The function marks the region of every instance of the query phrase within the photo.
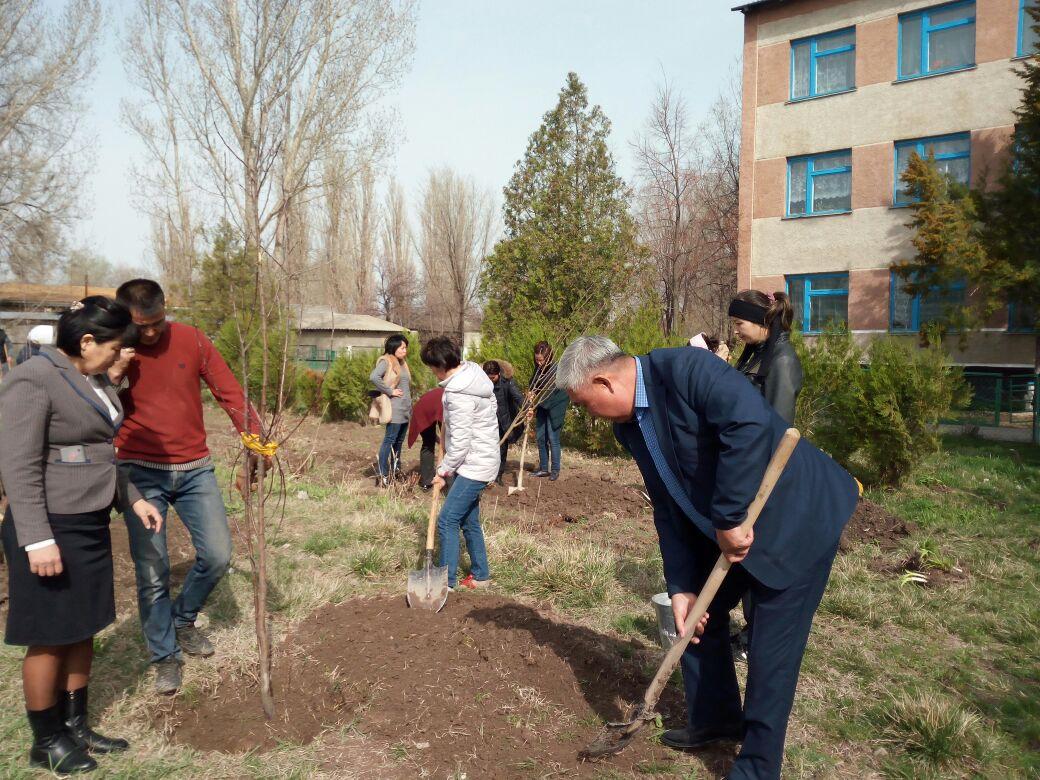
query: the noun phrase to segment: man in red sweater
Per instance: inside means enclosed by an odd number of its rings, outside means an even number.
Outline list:
[[[207,446],[201,397],[201,382],[205,382],[238,431],[260,432],[260,421],[251,406],[247,411],[244,391],[217,350],[201,331],[186,324],[166,321],[164,292],[156,282],[139,278],[120,285],[116,299],[129,309],[141,335],[136,352],[118,364],[112,380],[119,380],[122,371],[129,385],[121,393],[126,417],[115,439],[120,467],[145,498],[165,516],[171,504],[189,532],[197,557],[176,600],[171,601],[169,583],[170,567],[165,522],[157,534],[148,530],[133,516],[126,517],[131,554],[135,562],[139,609],[144,634],[156,671],[157,692],[172,695],[181,685],[182,653],[207,656],[215,652],[211,643],[195,626],[197,615],[229,566],[232,545],[225,508]]]

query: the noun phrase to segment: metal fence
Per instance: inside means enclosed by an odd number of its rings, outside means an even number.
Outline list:
[[[337,354],[336,350],[320,349],[315,346],[297,346],[296,351],[296,361],[305,365],[309,368],[316,371],[323,372],[329,368],[331,364],[335,359]]]
[[[995,372],[970,372],[964,372],[964,379],[973,389],[973,397],[967,408],[957,411],[952,422],[992,427],[1010,427],[1033,430],[1033,441],[1037,440],[1040,421],[1040,400],[1037,396],[1037,390],[1040,386],[1040,375],[1030,374],[1007,375]]]

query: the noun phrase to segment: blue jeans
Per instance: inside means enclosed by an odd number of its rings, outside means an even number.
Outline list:
[[[408,423],[387,423],[383,440],[378,453],[378,468],[380,476],[388,476],[391,471],[391,452],[393,456],[394,471],[401,468],[401,453],[408,426]]]
[[[193,624],[210,594],[228,569],[232,550],[231,536],[222,495],[215,477],[213,465],[182,472],[168,471],[121,463],[120,468],[149,502],[159,510],[165,519],[171,504],[189,532],[197,559],[186,577],[180,595],[171,603],[169,583],[170,571],[166,522],[158,534],[146,528],[130,509],[125,514],[131,555],[134,560],[140,617],[152,662],[157,662],[171,656],[179,658],[181,654],[174,628]]]
[[[536,411],[536,436],[539,454],[539,471],[548,471],[554,474],[559,474],[560,470],[561,449],[560,444],[560,429],[554,428],[551,424],[548,410],[538,407]],[[551,452],[551,464],[549,458]]]
[[[459,531],[461,527],[471,562],[471,573],[476,580],[486,580],[491,578],[484,538],[479,519],[479,505],[481,494],[488,483],[456,476],[441,509],[437,523],[440,546],[438,565],[448,567],[448,584],[453,588],[456,584],[460,552]]]

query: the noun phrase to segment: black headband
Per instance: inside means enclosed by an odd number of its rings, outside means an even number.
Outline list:
[[[766,317],[767,309],[753,303],[738,299],[733,299],[729,305],[728,316],[733,317],[764,326],[766,323]]]

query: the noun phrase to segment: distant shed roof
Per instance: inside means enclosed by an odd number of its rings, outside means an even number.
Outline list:
[[[304,306],[293,310],[298,316],[300,331],[326,330],[383,332],[390,333],[407,331],[406,327],[371,315],[334,312],[327,307],[321,306]]]
[[[0,301],[15,301],[54,306],[67,306],[73,302],[81,299],[87,295],[103,295],[114,298],[117,288],[91,286],[85,289],[84,285],[57,285],[31,284],[16,282],[0,283]]]

